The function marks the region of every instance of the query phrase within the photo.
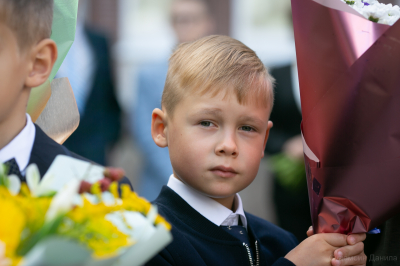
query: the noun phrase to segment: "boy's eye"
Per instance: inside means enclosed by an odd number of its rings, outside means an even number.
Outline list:
[[[209,127],[213,124],[209,121],[202,121],[201,120],[200,125],[205,127]]]
[[[242,130],[245,131],[255,131],[252,127],[248,126],[243,126],[239,128]]]

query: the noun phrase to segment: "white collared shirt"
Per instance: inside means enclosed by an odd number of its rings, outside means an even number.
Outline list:
[[[189,205],[206,218],[218,226],[235,226],[239,224],[239,219],[240,217],[243,226],[247,229],[247,220],[243,208],[242,201],[239,195],[240,194],[236,194],[234,202],[234,206],[235,212],[227,208],[216,201],[202,194],[196,190],[185,184],[173,175],[171,175],[168,182],[167,186],[173,190],[189,204]]]
[[[15,158],[18,165],[21,173],[24,174],[29,162],[31,153],[33,147],[36,131],[35,127],[29,115],[26,113],[27,122],[25,126],[21,132],[9,143],[5,147],[0,150],[0,162],[4,163],[9,160]]]

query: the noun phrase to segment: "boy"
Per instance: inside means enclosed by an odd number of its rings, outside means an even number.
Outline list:
[[[25,113],[31,89],[44,83],[48,78],[57,57],[57,48],[55,42],[50,39],[53,14],[53,0],[0,0],[0,131],[0,162],[9,166],[9,174],[16,174],[24,182],[25,168],[34,162],[38,166],[41,176],[43,176],[57,155],[61,154],[83,159],[79,156],[70,152],[64,147],[58,144],[48,137],[39,127],[32,123],[30,116]],[[121,182],[131,184],[125,177]]]
[[[297,242],[294,236],[272,224],[243,211],[242,203],[238,193],[250,184],[256,176],[272,124],[268,119],[273,105],[273,81],[262,63],[253,51],[238,41],[224,36],[209,36],[194,42],[180,45],[171,58],[162,100],[162,110],[154,109],[152,116],[152,138],[159,147],[168,147],[173,171],[168,183],[155,201],[159,208],[159,212],[171,222],[174,241],[147,265],[319,265],[365,265],[365,257],[361,241],[365,239],[365,234],[347,236],[338,234],[322,234],[311,236],[296,247]]]

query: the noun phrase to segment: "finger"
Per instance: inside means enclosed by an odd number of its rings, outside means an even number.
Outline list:
[[[349,245],[353,245],[359,242],[361,242],[365,240],[366,238],[366,234],[364,233],[360,234],[352,234],[348,236],[347,237],[347,242]]]
[[[365,266],[367,261],[367,256],[363,253],[356,256],[345,258],[341,260],[338,260],[334,258],[332,259],[331,264],[333,266]]]
[[[335,233],[324,233],[322,234],[321,234],[326,242],[332,246],[337,247],[342,247],[347,246],[347,235]]]
[[[306,234],[307,234],[308,237],[312,236],[314,234],[313,229],[313,228],[314,227],[310,226]]]
[[[363,242],[359,242],[354,245],[348,245],[344,247],[342,247],[334,251],[334,256],[335,258],[340,260],[341,259],[350,257],[358,255],[363,252],[364,248],[364,244]]]

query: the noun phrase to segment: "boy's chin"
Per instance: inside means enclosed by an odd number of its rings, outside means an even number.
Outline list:
[[[238,193],[244,189],[245,187],[234,185],[233,187],[231,183],[225,187],[220,187],[210,190],[207,196],[211,198],[220,199],[224,199],[233,197]]]

